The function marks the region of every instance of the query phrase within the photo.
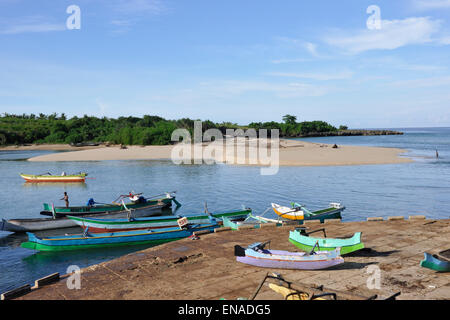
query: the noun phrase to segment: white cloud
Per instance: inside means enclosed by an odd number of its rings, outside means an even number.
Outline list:
[[[338,48],[350,54],[356,54],[371,50],[391,50],[410,45],[424,44],[436,41],[433,37],[440,29],[442,22],[439,20],[433,20],[428,17],[413,17],[400,20],[382,20],[380,30],[374,30],[364,29],[349,35],[337,34],[325,37],[324,41],[330,45]]]
[[[416,79],[408,80],[401,80],[393,82],[389,85],[394,85],[394,86],[411,88],[430,87],[434,88],[436,87],[445,86],[449,86],[450,84],[450,76],[442,76],[440,77],[433,77]]]
[[[317,49],[317,45],[310,42],[306,42],[304,45],[307,51],[312,55],[316,57],[318,56]]]
[[[318,57],[319,55],[317,51],[317,44],[310,42],[302,40],[290,38],[288,37],[279,37],[276,39],[280,40],[285,43],[292,44],[305,50],[311,55],[315,57]]]
[[[159,14],[165,11],[166,7],[158,0],[117,0],[112,3],[113,8],[117,11],[121,13],[128,14]]]
[[[422,10],[437,9],[441,9],[450,8],[450,0],[415,0],[413,3],[416,8]]]
[[[37,16],[30,16],[28,17],[24,17],[20,19],[11,20],[3,21],[3,25],[0,29],[0,34],[12,34],[29,33],[31,32],[35,33],[42,32],[63,31],[67,29],[64,23],[51,23],[46,21],[45,17]]]
[[[304,62],[311,61],[310,59],[298,58],[294,58],[292,59],[280,59],[272,60],[271,63],[276,64],[293,63],[300,62]]]
[[[238,95],[250,92],[261,92],[272,93],[279,97],[285,98],[307,96],[321,96],[327,93],[328,89],[322,86],[318,86],[304,83],[293,83],[281,84],[259,81],[225,81],[223,82],[208,84],[208,91],[216,95]]]
[[[352,78],[353,74],[353,72],[349,71],[342,71],[344,72],[330,73],[294,73],[274,72],[268,73],[268,75],[282,77],[286,77],[301,78],[317,80],[321,81],[332,80],[341,80],[348,79]]]

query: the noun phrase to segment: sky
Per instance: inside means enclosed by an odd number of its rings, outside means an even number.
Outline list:
[[[324,120],[336,126],[346,125],[352,128],[450,127],[450,0],[388,0],[384,1],[344,0],[339,1],[311,0],[93,0],[0,0],[0,113],[64,113],[70,117],[88,115],[107,117],[157,115],[169,119],[189,118],[243,124],[252,122],[281,121],[284,114],[296,115],[298,121]]]

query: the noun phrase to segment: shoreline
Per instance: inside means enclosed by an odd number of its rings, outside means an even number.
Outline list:
[[[234,300],[251,296],[269,269],[256,267],[237,262],[232,248],[236,244],[246,246],[262,239],[271,238],[271,246],[280,250],[299,251],[287,239],[296,226],[288,223],[279,226],[272,224],[264,224],[257,228],[245,226],[236,231],[222,228],[213,233],[201,234],[199,240],[182,239],[135,252],[81,269],[81,290],[71,290],[67,288],[66,278],[71,275],[62,276],[60,281],[34,289],[29,293],[18,298],[18,300],[83,300],[87,298],[94,300],[138,299],[153,300],[217,300],[221,299]],[[385,220],[381,218],[367,218],[367,221],[345,222],[338,220],[326,220],[324,224],[310,221],[305,222],[308,228],[315,229],[325,227],[330,237],[343,237],[356,232],[363,232],[362,240],[366,249],[346,256],[344,265],[322,270],[302,270],[276,269],[285,279],[314,288],[322,285],[331,291],[353,294],[366,298],[376,294],[382,299],[400,291],[399,299],[425,300],[449,299],[448,275],[419,266],[425,252],[435,253],[448,248],[449,240],[442,238],[442,233],[450,228],[450,219],[428,219],[424,216],[392,216]],[[376,265],[382,273],[380,288],[367,288],[369,265]],[[279,300],[284,298],[264,285],[257,299]],[[428,235],[418,237],[416,233],[425,231]]]
[[[272,166],[277,159],[280,166],[329,166],[406,163],[415,162],[410,158],[403,156],[409,150],[393,148],[341,145],[333,149],[331,144],[306,142],[300,140],[280,139],[278,156],[268,154],[267,157],[272,157],[270,162]],[[66,151],[59,153],[55,153],[33,157],[27,160],[33,162],[95,161],[116,160],[172,160],[172,150],[179,145],[127,146],[126,150],[116,146],[108,146],[103,145],[82,147],[75,147],[68,145],[33,145],[29,146],[0,148],[0,150],[35,150]],[[267,162],[261,161],[255,143],[260,143],[260,139],[250,139],[243,143],[235,141],[231,148],[224,148],[223,154],[212,153],[210,159],[218,163],[223,163],[231,165],[260,166],[268,166]],[[203,147],[203,152],[214,144],[208,143],[192,145],[191,154],[195,155],[195,148]],[[239,148],[245,148],[245,152],[237,155]],[[195,161],[196,157],[192,156],[190,160]]]

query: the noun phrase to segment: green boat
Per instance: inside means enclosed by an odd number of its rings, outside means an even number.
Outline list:
[[[171,207],[173,201],[177,206],[181,205],[176,200],[174,195],[167,193],[165,197],[157,198],[145,198],[140,194],[130,194],[128,195],[122,195],[110,204],[97,203],[92,198],[88,200],[87,204],[84,206],[53,207],[52,204],[44,203],[44,211],[39,212],[41,215],[52,216],[56,218],[66,217],[67,215],[74,216],[80,216],[96,214],[112,213],[127,210],[139,211],[139,216],[147,216],[156,211],[160,211],[161,209]],[[132,202],[125,203],[124,198]]]
[[[325,238],[319,238],[309,237],[308,235],[315,232],[320,231],[324,231],[325,234],[324,229],[314,231],[307,233],[304,232],[304,229],[297,229],[290,232],[289,241],[299,248],[304,251],[311,252],[316,246],[319,251],[329,251],[334,250],[339,247],[341,248],[341,255],[347,254],[364,248],[364,245],[361,241],[361,232],[357,232],[350,238],[345,239]]]
[[[440,272],[450,272],[450,249],[438,253],[434,255],[426,252],[424,254],[424,258],[425,259],[420,262],[420,266],[433,270]]]

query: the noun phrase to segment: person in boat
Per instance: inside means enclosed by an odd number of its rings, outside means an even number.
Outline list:
[[[67,208],[68,206],[69,208],[69,198],[66,191],[65,193],[64,191],[64,197],[59,200],[64,200]]]

